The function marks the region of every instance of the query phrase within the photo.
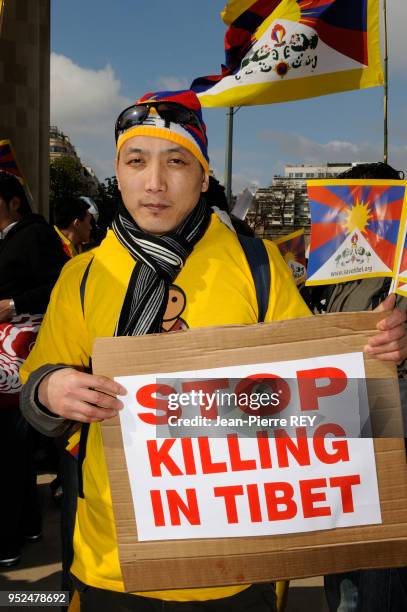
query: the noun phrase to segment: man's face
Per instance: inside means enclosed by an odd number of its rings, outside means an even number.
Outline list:
[[[144,136],[135,136],[124,143],[120,151],[120,156],[116,163],[116,173],[119,187],[125,207],[142,230],[151,234],[160,235],[170,232],[180,225],[197,204],[201,193],[208,189],[208,178],[197,159],[185,148],[169,140]]]
[[[0,230],[4,229],[3,225],[5,224],[6,220],[8,217],[8,208],[5,200],[0,196]]]
[[[20,205],[20,200],[15,197],[8,203],[0,196],[0,231],[6,228],[7,226],[16,221],[21,217],[16,211]]]

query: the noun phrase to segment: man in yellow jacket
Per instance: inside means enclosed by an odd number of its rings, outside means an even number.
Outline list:
[[[57,204],[54,211],[55,223],[54,228],[60,239],[65,253],[71,258],[77,255],[80,251],[80,247],[90,242],[92,214],[89,211],[89,204],[79,198],[71,197]]]
[[[123,201],[110,230],[100,247],[76,257],[65,267],[54,291],[37,343],[24,367],[25,395],[22,409],[32,423],[41,418],[51,434],[62,433],[75,421],[90,424],[79,494],[74,539],[74,559],[71,569],[81,601],[81,612],[97,610],[172,610],[241,611],[264,612],[275,609],[274,585],[243,585],[197,589],[183,589],[125,594],[118,556],[116,532],[99,422],[117,415],[123,404],[115,396],[126,393],[124,389],[112,380],[89,373],[92,342],[96,336],[131,335],[165,332],[164,315],[174,291],[184,296],[183,328],[232,324],[255,324],[258,320],[258,306],[252,274],[237,236],[226,217],[210,208],[203,195],[208,187],[209,165],[206,134],[198,99],[192,91],[183,92],[146,94],[133,106],[123,111],[116,122],[116,173]],[[292,280],[290,272],[273,244],[265,243],[271,274],[271,287],[265,321],[302,317],[310,314]],[[395,311],[382,323],[382,333],[377,336],[371,348],[385,358],[401,360],[407,353],[402,314]]]

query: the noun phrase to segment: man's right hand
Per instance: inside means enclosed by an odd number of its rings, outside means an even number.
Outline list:
[[[81,372],[73,368],[63,368],[48,374],[41,382],[38,389],[39,401],[50,412],[67,419],[87,423],[98,422],[118,415],[118,411],[123,408],[122,402],[114,396],[128,394],[123,386],[104,376],[98,376]]]

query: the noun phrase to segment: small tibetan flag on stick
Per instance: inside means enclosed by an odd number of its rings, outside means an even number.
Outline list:
[[[291,270],[294,279],[297,285],[301,284],[305,281],[306,275],[305,241],[304,234],[304,229],[299,230],[278,238],[273,241],[278,247],[282,256]]]
[[[22,184],[26,183],[25,179],[18,164],[15,153],[10,140],[6,139],[4,140],[0,140],[0,170],[5,171],[16,176]]]
[[[24,188],[27,198],[32,205],[33,198],[27,182],[18,163],[14,149],[9,139],[0,140],[0,171],[4,171],[16,176]]]
[[[3,20],[5,10],[5,6],[6,0],[0,0],[0,34],[1,36]]]
[[[308,182],[307,186],[311,217],[311,232],[310,251],[307,272],[307,285],[331,284],[372,277],[394,277],[397,268],[400,236],[404,230],[401,226],[403,207],[406,197],[407,182],[390,180],[342,180],[338,181],[321,180]]]
[[[396,269],[396,273],[393,278],[389,293],[395,292],[400,295],[407,297],[407,203],[403,210],[400,233],[398,243],[396,261],[397,262]]]
[[[400,265],[399,274],[395,278],[394,282],[391,287],[390,293],[394,292],[400,295],[407,297],[407,240],[405,240]]]

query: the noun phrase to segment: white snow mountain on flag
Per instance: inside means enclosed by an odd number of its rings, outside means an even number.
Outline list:
[[[314,281],[330,279],[334,282],[341,279],[345,280],[349,280],[356,275],[359,277],[364,274],[371,276],[372,273],[383,274],[389,273],[392,271],[381,259],[374,250],[374,249],[364,237],[360,230],[354,229],[346,238],[331,256],[312,276],[308,276],[308,281]]]

